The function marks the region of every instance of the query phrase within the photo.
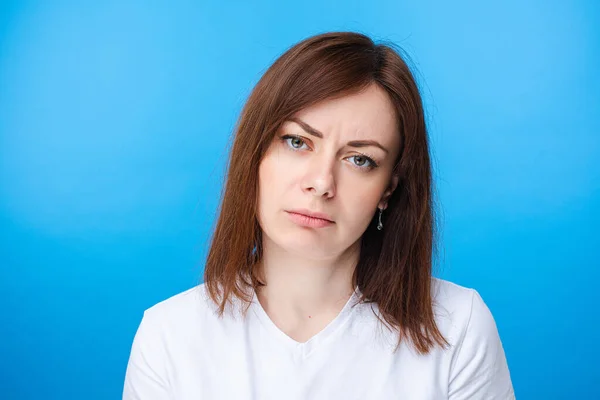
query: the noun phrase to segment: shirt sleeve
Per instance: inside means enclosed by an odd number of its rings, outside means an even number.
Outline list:
[[[152,321],[151,315],[146,311],[138,328],[134,338],[126,371],[122,400],[170,400],[166,368],[167,360],[165,352],[165,348],[159,325]]]
[[[477,291],[472,290],[471,311],[466,328],[458,343],[451,365],[449,384],[449,400],[484,400],[504,400],[515,399],[515,396],[505,355],[495,321],[490,311]]]

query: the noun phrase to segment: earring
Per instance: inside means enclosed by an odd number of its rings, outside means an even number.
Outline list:
[[[379,211],[379,219],[377,227],[378,230],[382,230],[383,228],[383,224],[381,219],[382,217],[383,209],[380,208]]]

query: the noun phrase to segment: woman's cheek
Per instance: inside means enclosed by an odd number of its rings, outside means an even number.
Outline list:
[[[383,193],[382,184],[376,180],[369,176],[365,180],[363,176],[362,179],[355,179],[347,185],[352,192],[348,197],[352,196],[354,204],[368,213],[376,208]]]

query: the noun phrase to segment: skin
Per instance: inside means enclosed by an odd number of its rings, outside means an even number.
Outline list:
[[[268,284],[257,292],[257,298],[273,322],[290,337],[299,342],[305,342],[321,330],[337,316],[353,292],[351,278],[359,256],[361,237],[379,208],[385,209],[390,196],[397,186],[398,178],[391,172],[400,147],[400,138],[394,109],[387,93],[374,83],[361,92],[337,99],[327,100],[300,111],[292,117],[295,121],[286,121],[276,134],[259,167],[259,182],[258,219],[263,232],[263,257],[260,267]],[[328,214],[335,223],[323,228],[307,228],[294,223],[286,210],[303,208]],[[348,141],[371,140],[383,145],[387,152],[374,145],[363,147],[348,147]],[[319,131],[323,137],[315,137],[300,126],[302,122]],[[369,168],[373,165],[365,155],[377,164],[377,168]],[[385,230],[385,212],[383,218]]]

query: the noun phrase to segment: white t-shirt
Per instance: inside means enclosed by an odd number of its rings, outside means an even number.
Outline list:
[[[222,319],[215,314],[216,306],[208,297],[204,284],[176,295],[146,310],[134,339],[126,372],[123,400],[337,400],[356,400],[511,399],[515,397],[504,352],[493,317],[477,291],[465,288],[441,279],[433,278],[434,308],[438,328],[452,346],[446,349],[435,347],[428,355],[419,355],[407,341],[394,352],[398,334],[384,327],[374,314],[379,311],[375,303],[360,303],[354,306],[359,293],[355,292],[335,319],[305,343],[297,342],[281,331],[270,319],[258,301],[255,294],[246,318],[225,313]]]

